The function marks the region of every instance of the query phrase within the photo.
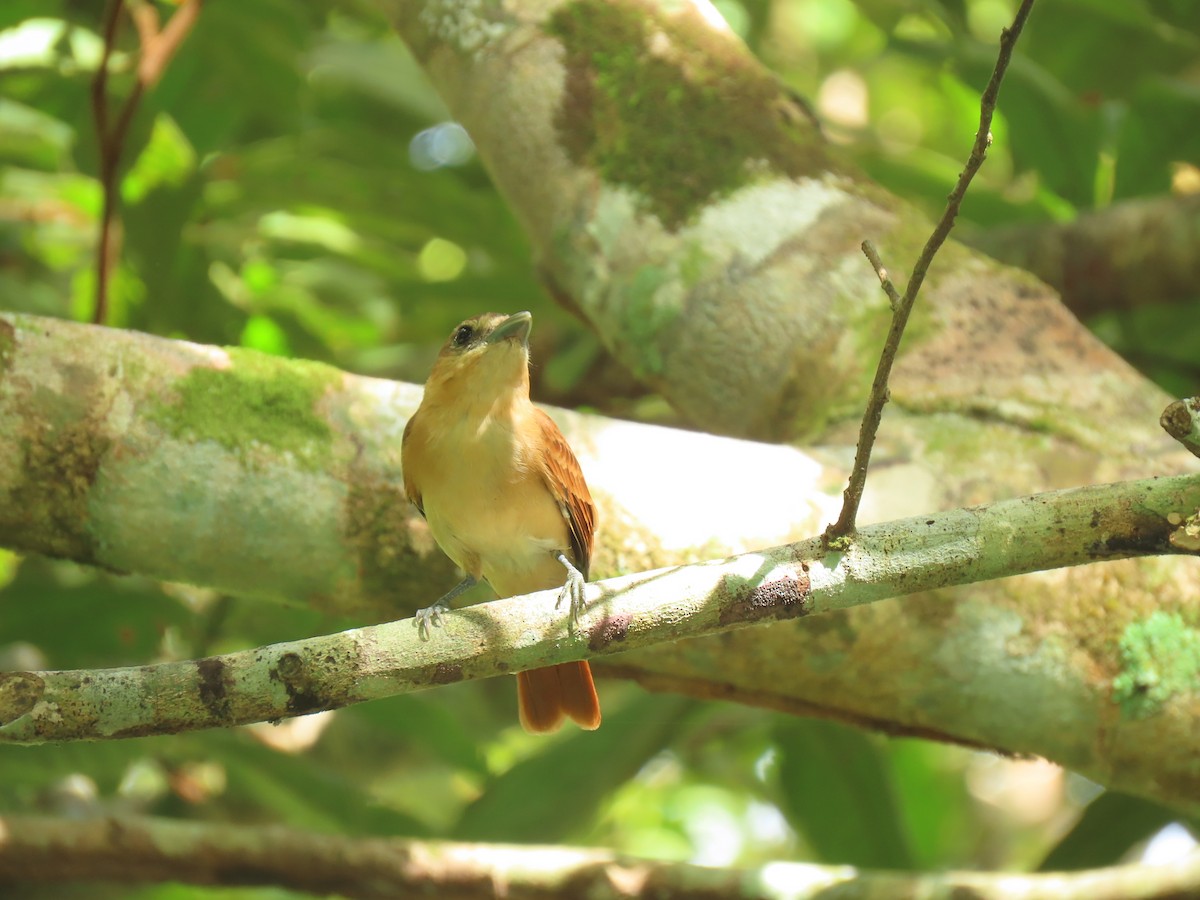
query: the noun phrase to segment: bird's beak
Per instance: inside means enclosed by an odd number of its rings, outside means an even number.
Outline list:
[[[527,347],[528,339],[532,325],[532,314],[526,310],[511,315],[498,324],[486,338],[486,343],[490,345],[510,338],[518,340]]]

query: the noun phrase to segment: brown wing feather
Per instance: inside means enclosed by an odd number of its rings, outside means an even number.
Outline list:
[[[405,463],[412,460],[410,456],[405,460],[411,448],[410,439],[417,417],[417,413],[407,421],[403,434],[401,453],[403,481],[405,492],[409,500],[424,517],[424,512],[421,493],[415,482],[410,476],[411,466]]]
[[[558,427],[544,411],[535,408],[535,420],[542,431],[542,445],[545,451],[540,460],[542,475],[560,508],[566,512],[575,564],[587,579],[589,572],[595,526],[595,508],[578,461]]]

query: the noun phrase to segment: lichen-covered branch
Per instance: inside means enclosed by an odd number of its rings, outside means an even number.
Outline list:
[[[149,336],[15,314],[0,314],[0,546],[73,560],[117,572],[133,572],[255,596],[274,596],[338,611],[395,605],[398,597],[413,596],[437,568],[437,553],[403,495],[399,471],[400,432],[420,396],[416,387],[349,376],[320,364],[285,361],[252,352],[167,341]],[[440,564],[447,582],[453,577],[449,563]]]
[[[947,871],[926,874],[864,871],[852,867],[781,861],[746,869],[715,868],[621,856],[604,849],[470,844],[316,834],[280,827],[260,827],[142,817],[107,817],[81,821],[44,817],[0,816],[0,880],[42,885],[92,880],[131,884],[168,880],[192,884],[227,886],[273,886],[323,895],[330,893],[367,900],[432,894],[444,900],[484,900],[501,894],[510,900],[546,900],[567,896],[586,896],[599,900],[642,897],[671,898],[722,897],[745,900],[800,900],[836,897],[840,900],[891,900],[896,897],[953,898],[965,896],[985,900],[1166,900],[1200,893],[1200,854],[1162,865],[1127,865],[1081,872],[1034,874]]]
[[[591,656],[600,656],[876,602],[880,599],[1019,573],[1129,556],[1184,552],[1170,540],[1180,511],[1200,507],[1200,476],[1180,476],[1070,490],[862,528],[854,546],[844,554],[825,552],[817,539],[724,560],[609,579],[588,587],[589,608],[579,628],[571,633],[554,607],[555,592],[507,599],[454,612],[432,641],[422,641],[411,619],[200,660],[107,670],[0,674],[0,739],[17,743],[126,737],[277,719],[467,679],[485,677]],[[1112,702],[1136,715],[1148,715],[1193,696],[1197,674],[1186,646],[1175,661],[1164,644],[1151,666],[1180,666],[1184,677],[1172,680],[1134,670],[1111,686]],[[1171,799],[1200,809],[1200,793]],[[1189,631],[1180,621],[1163,625],[1165,635]]]
[[[376,621],[430,602],[456,577],[400,494],[398,438],[418,390],[313,366],[54,320],[0,314],[0,535],[7,546],[255,596],[286,597],[329,609],[367,611]],[[1200,765],[1192,754],[1200,665],[1190,652],[1200,627],[1200,560],[1158,558],[1091,565],[908,597],[903,603],[872,603],[688,642],[661,643],[596,661],[596,669],[662,689],[844,719],[897,734],[917,734],[1048,756],[1103,782],[1168,800],[1200,794]],[[601,508],[596,577],[718,558],[815,534],[832,514],[845,471],[832,455],[559,413]],[[898,405],[890,416],[884,456],[866,496],[866,520],[893,519],[1074,482],[1076,465],[1087,460],[1091,478],[1119,480],[1131,464],[1092,453],[1083,423],[1076,442],[1022,428],[982,416],[919,416]],[[230,694],[221,668],[182,663],[162,686],[166,695],[125,704],[119,728],[145,728],[157,709],[169,719],[182,693],[192,698],[187,727],[282,715],[345,699],[341,682],[324,680],[323,659],[292,671],[279,653],[275,680],[260,666],[265,701]],[[1171,508],[1154,527],[1127,534],[1091,517],[1063,536],[1090,559],[1153,552],[1166,539],[1174,552],[1189,551],[1187,510]],[[1182,471],[1188,454],[1130,409],[1125,430],[1140,437],[1142,472]],[[1059,566],[1072,560],[1056,551],[1058,536],[1001,522],[991,550],[1013,552],[1037,542]],[[894,593],[942,582],[909,580],[912,533],[879,548],[878,566],[896,565]],[[0,702],[23,713],[42,699],[42,676],[10,676],[0,688]],[[512,611],[554,641],[562,621],[537,604]],[[422,655],[404,677],[415,687],[437,681],[439,656]],[[1135,695],[1152,682],[1148,704],[1113,702],[1117,678]],[[490,623],[491,609],[457,614],[459,625]],[[459,654],[463,648],[436,644],[413,652]],[[496,639],[492,665],[517,645]],[[916,519],[924,540],[937,516]],[[591,652],[574,643],[563,654]]]
[[[900,269],[915,260],[932,225],[919,212],[863,177],[838,148],[825,142],[805,109],[704,3],[657,0],[518,0],[501,4],[466,4],[421,0],[379,0],[454,115],[468,129],[484,163],[531,239],[543,278],[557,299],[584,319],[623,364],[665,396],[681,414],[704,430],[774,440],[819,434],[832,423],[858,419],[890,316],[858,248],[869,237],[903,284]],[[1118,410],[1143,404],[1154,390],[1083,329],[1045,284],[950,241],[942,250],[890,384],[894,401],[1001,415],[1037,428],[1066,411],[1087,416],[1113,448],[1123,440]]]
[[[456,579],[455,573],[402,491],[400,436],[421,395],[417,386],[355,376],[321,365],[24,315],[0,313],[0,546],[168,580],[198,584],[245,596],[278,598],[336,612],[390,618],[429,604]],[[557,412],[600,503],[603,538],[592,570],[599,575],[639,570],[793,541],[815,530],[832,500],[821,489],[823,481],[843,478],[841,471],[799,451],[628,423],[608,422]],[[709,462],[718,459],[736,473],[728,491],[697,490]],[[630,481],[637,471],[645,472],[651,483]]]

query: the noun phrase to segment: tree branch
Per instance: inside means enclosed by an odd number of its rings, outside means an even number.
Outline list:
[[[1176,439],[1194,455],[1200,458],[1200,396],[1183,400],[1178,400],[1170,404],[1164,411],[1160,419],[1160,423],[1166,432]]]
[[[372,621],[395,618],[438,597],[456,576],[400,490],[399,437],[420,396],[418,387],[353,376],[327,367],[31,316],[0,314],[0,545],[251,597],[274,597]],[[1124,676],[1131,690],[1157,676],[1142,648],[1158,633],[1158,610],[1183,612],[1180,648],[1192,641],[1197,559],[1079,566],[1050,575],[986,582],[969,589],[826,613],[818,628],[804,620],[622,654],[618,675],[688,693],[865,723],[893,734],[920,734],[1054,759],[1101,782],[1173,802],[1197,792],[1191,743],[1196,713],[1185,699],[1146,707],[1114,701],[1114,678]],[[818,531],[836,511],[836,487],[845,484],[840,451],[790,449],[555,411],[580,456],[602,516],[595,577],[682,564],[790,543]],[[1195,461],[1154,424],[1143,406],[1124,409],[1120,437],[1140,447],[1136,464],[1054,435],[1055,422],[1035,433],[980,415],[918,416],[899,406],[890,418],[888,464],[877,469],[865,508],[876,520],[1071,485],[1086,477],[1116,481],[1150,471],[1187,473]],[[1102,516],[1079,523],[1084,533],[1050,536],[1051,541],[1095,542],[1095,559],[1163,541],[1161,521],[1131,532]],[[879,548],[878,565],[909,565],[918,558],[897,551],[911,535]],[[1165,510],[1171,541],[1185,537],[1189,508]],[[994,551],[1037,539],[1000,526]],[[212,722],[224,722],[222,682],[211,681]],[[146,705],[170,712],[179,687],[168,683],[165,697],[145,696]],[[40,683],[9,681],[9,709]],[[292,685],[297,711],[309,703],[301,678]],[[490,615],[466,611],[459,622],[487,622]],[[539,628],[556,634],[562,620],[550,615]],[[1179,659],[1179,691],[1186,688],[1187,659]],[[897,573],[897,591],[917,589]]]
[[[992,138],[990,127],[997,103],[1000,88],[1014,49],[1035,0],[1022,0],[1011,25],[1001,32],[998,60],[980,102],[980,120],[971,154],[948,200],[947,206],[916,261],[903,296],[898,299],[879,257],[870,243],[864,243],[863,249],[889,297],[893,312],[891,326],[883,348],[861,424],[854,462],[839,516],[825,531],[822,538],[826,546],[839,549],[854,532],[872,451],[881,421],[883,409],[890,397],[889,380],[912,309],[932,261],[948,237],[970,184],[985,160]]]
[[[1112,310],[1130,310],[1156,303],[1168,303],[1195,298],[1200,280],[1200,194],[1132,199],[1098,210],[1082,212],[1073,222],[1029,223],[965,234],[961,239],[1001,261],[1031,272],[1061,293],[1064,303],[1081,318]]]
[[[367,900],[434,894],[443,900],[481,900],[501,894],[509,900],[548,900],[565,896],[685,898],[722,897],[758,900],[842,898],[957,897],[998,900],[1019,896],[1028,900],[1167,900],[1200,892],[1200,853],[1160,865],[1127,865],[1078,872],[1037,874],[965,872],[910,873],[861,871],[852,867],[778,861],[750,869],[720,869],[622,856],[603,849],[471,844],[315,834],[282,827],[257,827],[140,817],[109,817],[82,821],[30,816],[0,816],[0,880],[50,885],[83,880],[131,884],[165,881],[224,886],[275,886],[322,895],[330,893]]]
[[[554,609],[555,591],[510,598],[453,612],[432,641],[421,641],[411,619],[204,659],[118,669],[0,674],[0,740],[14,743],[119,738],[274,720],[436,686],[630,650],[869,603],[914,592],[1105,559],[1187,552],[1170,541],[1179,517],[1200,508],[1200,476],[1179,476],[1073,489],[866,527],[847,554],[827,554],[817,539],[722,560],[610,579],[588,585],[589,609],[576,633],[565,633],[563,617]]]

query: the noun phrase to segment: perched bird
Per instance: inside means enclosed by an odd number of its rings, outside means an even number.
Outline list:
[[[427,382],[421,404],[404,429],[402,463],[406,495],[424,515],[439,546],[465,573],[466,579],[431,606],[418,612],[415,621],[425,638],[439,624],[451,600],[483,578],[503,598],[561,586],[559,604],[566,600],[572,624],[582,614],[595,525],[595,508],[577,460],[553,420],[530,402],[528,339],[533,318],[528,311],[510,315],[484,313],[458,325],[441,350]],[[520,721],[532,733],[554,731],[567,716],[589,731],[600,726],[601,714],[589,664],[583,660],[517,674]]]

